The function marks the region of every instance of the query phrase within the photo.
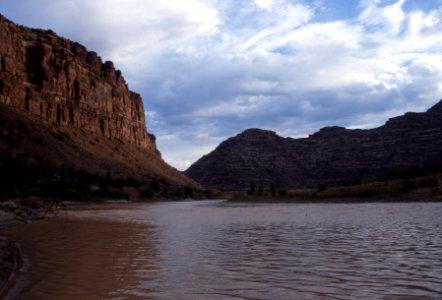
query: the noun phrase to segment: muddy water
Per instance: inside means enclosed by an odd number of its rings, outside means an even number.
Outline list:
[[[138,299],[136,296],[140,278],[138,271],[145,272],[147,281],[155,272],[151,261],[155,256],[152,249],[151,242],[148,238],[149,228],[145,226],[93,219],[79,220],[68,218],[38,222],[30,226],[11,229],[11,236],[17,239],[25,256],[24,265],[18,279],[21,286],[20,296],[16,299]]]
[[[442,203],[401,204],[230,204],[220,201],[185,202],[88,207],[65,212],[57,219],[44,221],[11,229],[8,235],[18,240],[26,257],[22,273],[19,277],[20,289],[17,299],[442,299]]]

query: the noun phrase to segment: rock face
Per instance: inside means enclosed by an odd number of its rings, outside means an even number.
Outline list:
[[[140,95],[130,91],[120,71],[115,70],[112,62],[102,63],[101,58],[94,52],[89,52],[83,45],[58,37],[53,31],[33,30],[15,25],[0,15],[0,102],[13,107],[31,112],[52,123],[62,126],[69,126],[83,129],[88,132],[136,145],[143,149],[156,151],[154,137],[147,133],[146,128],[143,104]]]
[[[130,91],[120,71],[116,71],[111,61],[103,63],[99,56],[77,43],[57,36],[54,32],[28,28],[16,25],[0,15],[0,189],[10,189],[13,196],[32,195],[45,182],[60,181],[67,188],[80,185],[82,190],[100,184],[105,190],[110,182],[120,187],[129,184],[138,186],[147,181],[155,184],[148,188],[147,194],[160,191],[165,195],[172,189],[177,190],[181,188],[200,189],[198,184],[165,163],[155,145],[155,137],[147,132],[143,104],[140,95]],[[26,169],[18,171],[18,167]],[[16,183],[22,179],[22,184]]]
[[[442,165],[442,101],[424,113],[407,113],[402,116],[390,119],[386,124],[378,128],[367,130],[350,130],[340,127],[326,127],[306,138],[295,139],[281,137],[271,131],[256,129],[250,129],[221,143],[216,149],[193,164],[185,173],[190,177],[206,185],[227,190],[244,190],[249,188],[250,182],[265,186],[273,185],[280,188],[295,188],[316,187],[322,183],[334,185],[365,178],[371,176],[383,178],[392,172],[410,170],[429,172],[439,170]]]

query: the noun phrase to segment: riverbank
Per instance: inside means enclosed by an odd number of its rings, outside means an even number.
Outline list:
[[[14,284],[14,279],[15,275],[19,269],[20,263],[22,259],[19,249],[16,244],[12,241],[4,237],[0,237],[0,299],[4,299],[13,288]]]
[[[439,175],[392,180],[388,181],[376,181],[364,183],[356,185],[329,187],[325,185],[321,185],[317,188],[313,189],[300,189],[278,190],[273,188],[268,190],[260,189],[252,193],[249,191],[229,192],[224,194],[223,197],[231,201],[272,202],[305,202],[318,203],[328,202],[332,203],[339,202],[347,202],[351,203],[364,202],[426,202],[430,201],[435,202],[442,201],[442,176]]]
[[[0,213],[0,299],[4,299],[14,287],[14,280],[15,274],[19,271],[20,265],[23,260],[19,247],[15,243],[15,242],[2,236],[2,231],[20,224],[29,224],[33,222],[31,221],[44,219],[48,217],[52,217],[58,214],[58,205],[51,203],[46,203],[38,200],[20,199],[22,200],[8,201],[1,202]]]
[[[360,197],[344,195],[339,193],[333,195],[323,196],[319,196],[314,191],[305,191],[307,194],[287,196],[283,197],[274,197],[268,196],[254,197],[242,194],[229,195],[224,197],[228,202],[243,202],[266,203],[303,203],[307,204],[336,203],[396,203],[394,202],[401,203],[438,202],[442,202],[442,196],[427,190],[416,191],[400,194],[383,194]]]

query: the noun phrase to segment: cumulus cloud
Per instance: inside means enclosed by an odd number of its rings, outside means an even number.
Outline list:
[[[30,26],[54,29],[57,33],[80,42],[97,51],[107,59],[114,60],[123,68],[132,74],[136,72],[139,66],[146,66],[159,55],[169,51],[174,51],[181,43],[216,33],[219,20],[216,9],[209,6],[198,0],[179,0],[157,1],[131,0],[78,0],[74,1],[66,0],[23,0],[16,4],[10,16],[14,21],[24,23]],[[11,8],[16,0],[4,0],[2,5]]]
[[[442,96],[442,19],[441,0],[428,1],[410,0],[355,0],[343,1],[271,0],[173,0],[161,2],[135,0],[115,1],[24,0],[20,7],[11,0],[3,0],[0,9],[6,9],[16,15],[7,15],[16,21],[33,26],[49,27],[98,51],[108,59],[113,59],[126,75],[131,87],[141,93],[145,101],[149,129],[158,136],[158,143],[165,159],[180,169],[184,169],[192,162],[215,147],[222,140],[250,127],[259,127],[274,130],[282,135],[295,137],[306,136],[324,126],[335,125],[364,128],[379,126],[390,117],[412,110],[423,111],[434,103]],[[48,10],[40,11],[35,9],[45,4]]]
[[[187,57],[178,57],[173,63],[192,76],[181,80],[173,75],[173,85],[169,85],[170,99],[164,102],[183,109],[186,115],[183,119],[176,118],[178,111],[164,109],[165,118],[175,119],[179,127],[189,119],[199,120],[198,125],[206,124],[212,137],[218,137],[213,144],[248,127],[262,127],[275,130],[284,135],[301,136],[314,132],[323,126],[336,125],[367,128],[379,126],[389,118],[409,110],[421,111],[432,105],[442,94],[439,83],[442,72],[441,63],[441,13],[437,8],[427,11],[415,10],[405,11],[405,1],[397,1],[386,4],[381,1],[361,3],[359,16],[353,19],[322,22],[314,22],[314,8],[300,4],[296,5],[298,19],[290,25],[286,23],[283,12],[272,9],[273,2],[257,1],[255,9],[248,7],[247,13],[263,19],[262,26],[250,32],[248,27],[221,28],[222,39],[216,47],[200,48],[198,61],[203,64],[196,66],[193,59],[190,64]],[[151,100],[162,102],[165,98],[156,96],[152,92]],[[188,104],[178,104],[188,98]],[[267,17],[275,22],[267,23]],[[236,126],[227,126],[228,121]],[[155,91],[153,86],[148,90]]]

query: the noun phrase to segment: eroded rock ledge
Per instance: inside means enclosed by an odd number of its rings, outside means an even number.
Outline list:
[[[147,132],[143,104],[140,95],[130,91],[120,71],[115,69],[112,62],[103,62],[99,56],[77,43],[58,36],[53,31],[26,28],[15,24],[0,15],[0,200],[33,197],[76,200],[96,198],[129,199],[147,199],[182,198],[194,195],[194,191],[201,191],[201,186],[164,162],[155,144],[155,137]]]
[[[114,69],[113,63],[108,61],[103,63],[100,57],[94,52],[89,51],[83,46],[78,43],[57,36],[54,32],[28,28],[16,25],[0,15],[0,102],[17,108],[26,110],[35,114],[46,120],[61,126],[70,126],[82,129],[92,133],[136,145],[141,148],[156,152],[155,140],[154,136],[147,133],[143,105],[140,95],[130,91],[120,71]]]

